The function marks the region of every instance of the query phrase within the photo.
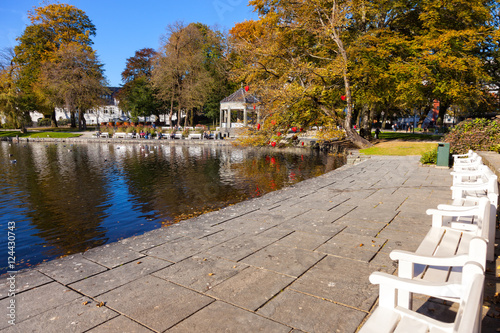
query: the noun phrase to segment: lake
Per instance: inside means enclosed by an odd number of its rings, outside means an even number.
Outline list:
[[[229,146],[154,144],[57,143],[27,142],[18,143],[0,142],[0,226],[4,236],[0,237],[1,261],[0,274],[7,272],[8,246],[15,245],[16,271],[61,256],[84,251],[91,248],[149,231],[172,223],[276,190],[335,169],[345,163],[344,158],[304,149],[291,152],[286,152],[275,149],[236,148]],[[8,244],[9,226],[14,226],[15,244]]]

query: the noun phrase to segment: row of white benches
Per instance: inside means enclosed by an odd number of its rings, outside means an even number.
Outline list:
[[[440,332],[458,332],[463,333],[480,332],[481,328],[484,276],[486,260],[494,260],[496,213],[498,202],[498,180],[496,175],[482,163],[481,158],[470,150],[468,154],[454,156],[454,167],[451,205],[440,205],[435,209],[427,209],[427,214],[432,216],[432,226],[415,253],[396,250],[390,253],[391,259],[398,261],[398,276],[377,272],[371,274],[370,281],[380,286],[378,306],[361,328],[360,333],[409,332],[435,333]],[[442,322],[412,310],[412,297],[414,293],[454,302],[460,305],[453,323]]]
[[[131,139],[139,137],[139,135],[137,134],[121,132],[117,132],[112,135],[113,138]],[[188,139],[199,139],[199,140],[203,139],[203,135],[200,133],[191,133],[188,135]],[[105,132],[101,133],[97,133],[93,135],[93,137],[98,138],[110,138],[109,133]],[[175,139],[183,139],[183,137],[182,133],[175,133],[173,137]],[[169,138],[171,134],[167,134],[162,137],[166,138]]]

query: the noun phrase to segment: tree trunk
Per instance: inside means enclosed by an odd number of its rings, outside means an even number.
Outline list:
[[[83,129],[82,124],[83,120],[82,122],[83,114],[80,109],[79,111],[78,109],[78,129],[81,130]]]
[[[187,108],[185,117],[184,122],[184,128],[188,126],[188,119],[189,111]]]
[[[54,110],[51,114],[51,127],[58,127],[58,125],[56,117],[56,113],[55,108]]]
[[[171,97],[170,106],[169,121],[169,125],[172,129],[173,125],[172,127],[172,122],[173,110],[174,100],[173,96]]]
[[[362,106],[361,113],[360,117],[361,115],[362,122],[361,120],[360,136],[368,140],[372,139],[371,138],[371,116],[370,118],[371,111],[368,106],[366,104]]]
[[[439,111],[438,116],[439,119],[440,117],[442,122],[441,126],[444,126],[444,117],[447,111],[451,104],[447,101],[440,101]]]
[[[359,148],[367,148],[373,145],[367,140],[361,137],[352,127],[352,117],[353,111],[349,77],[348,76],[348,62],[347,53],[344,48],[343,43],[337,31],[337,27],[333,25],[336,24],[336,18],[337,6],[335,0],[332,7],[332,24],[331,35],[338,47],[343,60],[342,69],[346,94],[347,106],[347,112],[344,124],[345,129],[347,137],[351,142]]]
[[[76,122],[75,113],[74,111],[70,111],[71,128],[76,128]]]

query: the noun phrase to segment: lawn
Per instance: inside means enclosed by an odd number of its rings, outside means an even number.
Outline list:
[[[367,155],[385,155],[398,156],[421,155],[436,148],[439,143],[428,142],[402,141],[391,141],[381,142],[377,144],[372,147],[360,150],[360,153]]]
[[[0,137],[14,137],[19,136],[19,137],[42,138],[63,138],[78,137],[82,134],[78,134],[66,132],[34,132],[22,133],[18,131],[0,131]]]
[[[442,139],[442,135],[429,134],[425,133],[396,132],[392,132],[386,131],[388,132],[382,132],[378,135],[380,140],[397,140],[428,141],[439,141]],[[371,134],[374,135],[374,133]]]

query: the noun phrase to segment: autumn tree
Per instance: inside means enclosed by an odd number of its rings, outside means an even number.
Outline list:
[[[291,120],[308,120],[318,116],[318,110],[331,119],[339,119],[339,110],[345,108],[344,128],[350,140],[360,147],[370,144],[351,129],[356,111],[362,115],[368,134],[373,119],[379,112],[397,109],[406,110],[426,105],[436,98],[460,103],[470,101],[473,95],[479,96],[491,78],[485,75],[485,50],[491,46],[495,30],[489,22],[490,1],[472,1],[450,0],[442,2],[428,1],[365,1],[361,0],[335,1],[330,0],[292,1],[251,0],[250,4],[260,13],[260,20],[237,24],[231,31],[236,58],[238,79],[252,83],[263,97],[265,107],[273,117],[280,115],[285,130]],[[339,99],[343,96],[345,104]]]
[[[351,88],[346,48],[343,41],[349,38],[346,21],[349,13],[344,12],[348,7],[338,7],[335,1],[307,1],[303,2],[254,0],[249,2],[254,6],[261,16],[259,21],[242,23],[231,30],[235,46],[234,50],[241,58],[241,65],[238,72],[240,80],[248,82],[256,87],[256,91],[261,98],[274,122],[281,123],[279,131],[286,131],[294,124],[305,126],[316,121],[319,117],[324,116],[337,123],[343,122],[348,137],[359,146],[367,146],[369,142],[360,137],[351,127],[352,109]],[[344,107],[347,111],[344,121],[342,114]],[[341,99],[342,95],[346,96],[346,103]]]
[[[177,119],[180,120],[182,110],[186,113],[185,126],[189,119],[189,112],[192,116],[196,110],[200,110],[208,103],[212,109],[214,107],[208,96],[215,95],[220,96],[227,92],[223,89],[218,89],[216,85],[227,85],[227,79],[224,75],[224,68],[221,64],[223,48],[221,44],[221,35],[213,31],[204,25],[192,23],[186,26],[180,22],[167,27],[167,34],[162,37],[162,45],[154,65],[152,81],[154,86],[157,90],[157,96],[169,106],[169,119],[171,124],[174,108],[177,108]]]
[[[61,45],[50,60],[43,62],[41,66],[41,74],[37,85],[37,90],[43,91],[46,95],[50,96],[51,101],[58,107],[63,107],[70,112],[73,127],[77,110],[78,112],[78,129],[86,129],[86,125],[84,115],[85,111],[99,106],[103,104],[101,97],[108,92],[106,85],[106,81],[103,74],[102,64],[100,64],[94,52],[87,49],[77,44],[73,43],[68,45]]]
[[[64,45],[76,44],[88,51],[92,51],[91,47],[93,43],[90,37],[95,36],[96,29],[86,14],[81,10],[71,5],[63,4],[51,4],[43,7],[38,7],[28,12],[28,17],[31,23],[17,40],[19,44],[14,47],[15,55],[13,61],[18,70],[18,74],[16,78],[16,85],[21,92],[25,101],[23,108],[24,111],[38,110],[46,115],[51,115],[54,127],[56,124],[54,102],[50,94],[41,89],[45,86],[39,83],[41,72],[42,63],[56,59],[56,52]]]

